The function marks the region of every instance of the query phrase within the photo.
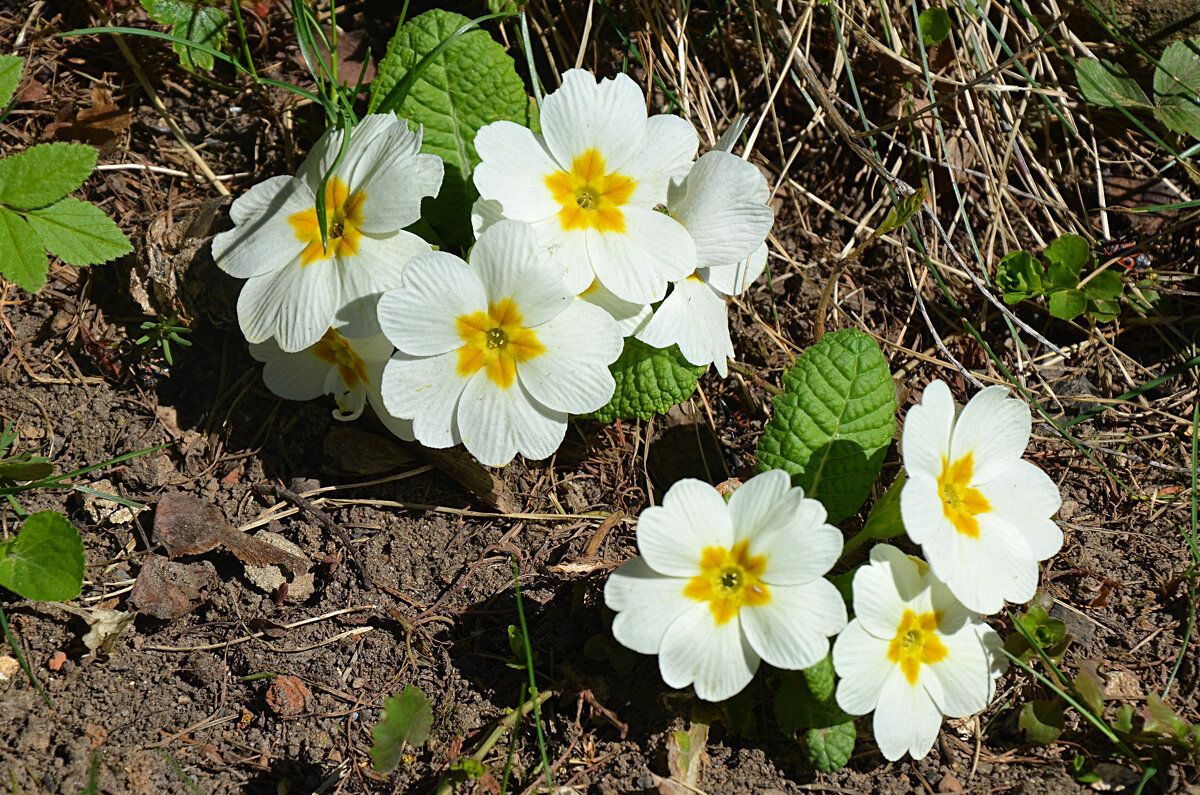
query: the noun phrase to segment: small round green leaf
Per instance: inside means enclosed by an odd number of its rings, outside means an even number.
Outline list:
[[[80,593],[85,563],[83,542],[78,530],[63,516],[53,511],[41,511],[31,515],[26,519],[16,537],[0,545],[0,585],[26,598],[38,601],[66,601],[77,597]]]
[[[1038,745],[1047,745],[1057,740],[1064,730],[1065,721],[1061,703],[1057,700],[1036,700],[1028,702],[1022,708],[1018,718],[1018,725],[1031,743]]]
[[[949,35],[951,26],[949,14],[942,8],[929,8],[919,14],[918,21],[923,43],[927,47],[945,40]]]
[[[1002,292],[1004,300],[1009,305],[1040,294],[1044,291],[1044,281],[1045,271],[1041,262],[1026,251],[1021,250],[1010,253],[1001,260],[997,267],[996,281]]]
[[[405,744],[415,747],[423,745],[429,737],[432,721],[432,712],[429,700],[422,690],[410,684],[400,694],[389,697],[385,702],[383,719],[372,731],[374,742],[370,751],[374,770],[383,773],[389,773],[397,767]]]
[[[1055,317],[1065,320],[1071,320],[1082,314],[1086,310],[1087,300],[1083,292],[1075,289],[1057,290],[1050,294],[1048,303],[1051,314]]]

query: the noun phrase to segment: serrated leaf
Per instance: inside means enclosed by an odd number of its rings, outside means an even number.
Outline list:
[[[132,252],[132,245],[119,227],[96,206],[68,196],[45,208],[28,212],[25,217],[47,250],[68,264],[82,266],[102,263]]]
[[[172,34],[189,41],[219,50],[226,44],[229,19],[225,13],[207,2],[195,2],[191,0],[141,0],[141,4],[154,21],[172,25]],[[212,55],[179,43],[172,43],[183,67],[190,69],[200,68],[211,70],[215,61]]]
[[[74,598],[80,594],[85,562],[83,542],[78,530],[63,516],[53,511],[40,511],[27,517],[16,536],[0,546],[0,585],[26,598],[38,601],[66,601]]]
[[[45,283],[49,262],[35,232],[24,219],[12,211],[0,207],[0,274],[28,292],[37,293]]]
[[[389,773],[396,768],[405,744],[417,747],[425,743],[428,738],[432,724],[432,712],[429,700],[422,690],[410,684],[397,696],[391,696],[385,702],[383,719],[372,729],[373,743],[370,752],[374,769],[381,773]]]
[[[926,195],[926,190],[923,185],[913,193],[900,198],[895,206],[890,209],[887,215],[876,231],[876,235],[886,234],[907,223],[920,209],[924,202]]]
[[[944,40],[949,36],[951,26],[949,15],[944,8],[930,8],[918,14],[918,23],[923,43],[926,47]]]
[[[84,144],[62,143],[38,144],[22,152],[0,160],[0,203],[22,210],[45,207],[80,187],[92,172],[97,160],[97,150]]]
[[[805,682],[811,694],[817,701],[824,702],[830,701],[834,694],[836,679],[831,653],[815,665],[803,670]]]
[[[851,718],[842,722],[828,726],[810,728],[805,736],[805,746],[809,760],[815,769],[824,772],[833,772],[845,766],[853,753],[856,738],[855,721]]]
[[[1090,299],[1095,300],[1114,299],[1119,298],[1123,290],[1124,282],[1121,273],[1111,268],[1094,274],[1082,288],[1085,295]]]
[[[1086,100],[1095,105],[1106,107],[1127,107],[1149,109],[1154,107],[1143,90],[1121,65],[1103,60],[1080,59],[1076,64],[1077,79],[1081,90]]]
[[[783,377],[784,392],[773,399],[776,414],[767,424],[757,449],[759,472],[778,467],[790,473],[794,484],[803,487],[807,496],[821,500],[828,513],[828,521],[834,524],[859,510],[878,474],[895,429],[895,395],[887,363],[878,345],[870,337],[854,328],[825,334],[817,344],[808,349]]]
[[[1047,745],[1057,740],[1064,730],[1065,721],[1061,703],[1057,700],[1035,700],[1026,703],[1022,708],[1018,718],[1018,725],[1032,744]]]
[[[1155,112],[1162,123],[1173,131],[1200,138],[1200,39],[1193,39],[1188,42],[1176,41],[1164,52],[1154,76],[1154,87],[1157,105]]]
[[[423,203],[422,214],[445,240],[464,247],[473,240],[469,211],[477,196],[472,180],[473,168],[480,162],[474,146],[475,135],[484,125],[504,119],[528,126],[528,98],[512,58],[485,31],[476,29],[461,35],[440,52],[415,79],[397,113],[414,124],[424,125],[422,152],[439,155],[446,166],[440,195]],[[389,93],[423,58],[470,21],[466,16],[435,8],[410,20],[397,31],[372,83],[370,110],[378,109]]]
[[[0,110],[7,106],[12,99],[20,80],[24,65],[24,61],[19,57],[11,55],[0,55]]]
[[[1048,301],[1049,310],[1053,316],[1065,320],[1071,320],[1082,314],[1086,310],[1087,301],[1082,291],[1070,289],[1056,291],[1050,294]]]
[[[587,416],[603,422],[610,422],[617,419],[647,419],[657,414],[666,413],[670,408],[687,399],[694,391],[698,380],[708,367],[689,364],[675,345],[665,349],[659,349],[631,337],[625,340],[625,346],[620,356],[610,367],[616,385],[613,397],[608,404]]]

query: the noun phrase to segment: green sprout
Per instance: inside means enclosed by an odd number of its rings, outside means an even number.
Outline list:
[[[159,314],[156,320],[141,322],[140,327],[145,333],[133,343],[138,346],[153,347],[160,347],[168,365],[174,365],[170,346],[172,342],[185,347],[191,346],[192,342],[182,336],[191,333],[191,329],[181,323],[179,312],[175,311],[169,316]]]

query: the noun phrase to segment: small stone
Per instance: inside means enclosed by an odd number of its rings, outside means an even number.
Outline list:
[[[67,660],[66,653],[60,650],[53,655],[47,664],[50,671],[59,672]]]
[[[937,787],[937,791],[941,793],[957,793],[963,791],[963,786],[953,774],[948,774],[942,778]]]
[[[189,613],[206,600],[208,591],[219,582],[217,571],[211,562],[204,561],[188,564],[171,561],[161,555],[149,555],[146,560],[130,594],[130,602],[141,611],[161,620],[175,620]]]
[[[269,594],[276,592],[282,584],[287,583],[288,587],[284,601],[291,603],[300,603],[306,601],[315,591],[314,576],[310,571],[297,576],[289,582],[279,566],[247,566],[245,574],[252,584]],[[268,530],[261,530],[254,535],[255,539],[290,553],[297,558],[306,559],[305,552],[289,540]]]
[[[299,677],[288,675],[282,675],[275,678],[268,690],[266,696],[267,705],[276,714],[282,717],[294,717],[300,715],[308,708],[312,697],[311,692]]]
[[[15,658],[6,655],[0,657],[0,681],[6,681],[12,678],[20,669],[20,664]]]

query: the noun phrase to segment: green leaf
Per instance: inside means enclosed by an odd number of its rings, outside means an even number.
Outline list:
[[[1061,661],[1070,640],[1065,623],[1049,616],[1045,608],[1037,604],[1033,604],[1015,619],[1037,643],[1052,661],[1057,664]],[[1005,643],[1005,650],[1024,663],[1041,657],[1021,633],[1017,632],[1008,637]]]
[[[1051,281],[1055,286],[1064,287],[1074,287],[1083,268],[1090,258],[1091,254],[1091,249],[1086,239],[1076,234],[1065,234],[1053,240],[1043,253],[1043,257],[1048,265],[1048,271],[1051,275]],[[1056,267],[1074,274],[1075,283],[1067,284],[1055,280],[1053,273]]]
[[[1018,725],[1031,743],[1038,745],[1047,745],[1056,741],[1063,731],[1065,723],[1061,702],[1055,700],[1035,700],[1026,703],[1022,708],[1018,718]]]
[[[805,736],[805,745],[809,760],[815,769],[824,772],[832,772],[840,769],[846,765],[852,755],[856,738],[856,733],[853,719],[848,717],[845,721],[831,725],[810,728]]]
[[[28,212],[26,219],[49,252],[69,264],[81,267],[108,261],[132,252],[132,245],[119,227],[96,206],[68,196],[45,208]]]
[[[1094,274],[1083,286],[1083,292],[1088,298],[1093,300],[1114,299],[1119,298],[1123,291],[1124,281],[1119,271],[1110,268]]]
[[[1119,733],[1130,734],[1133,730],[1133,725],[1134,707],[1130,704],[1122,704],[1117,708],[1111,725],[1114,730]]]
[[[924,46],[928,47],[935,43],[939,43],[948,37],[951,25],[949,15],[945,9],[939,8],[929,8],[919,14],[918,23]]]
[[[900,508],[900,495],[907,476],[902,469],[894,482],[872,508],[863,529],[866,538],[883,541],[905,533]]]
[[[504,119],[528,126],[528,98],[512,58],[485,31],[477,29],[461,35],[440,52],[416,78],[397,113],[414,124],[424,125],[422,152],[439,155],[445,163],[445,175],[439,196],[424,201],[422,215],[444,240],[465,248],[473,240],[469,210],[478,195],[471,180],[474,167],[480,162],[474,146],[475,135],[484,125]],[[378,109],[390,92],[421,60],[471,20],[466,17],[438,8],[417,16],[402,26],[392,39],[371,88],[370,110]]]
[[[0,207],[0,274],[28,292],[37,293],[45,283],[49,262],[35,232],[23,218],[10,210]]]
[[[821,702],[828,702],[833,698],[836,682],[836,678],[831,653],[815,665],[802,671],[807,687],[814,698]]]
[[[53,511],[41,511],[31,515],[26,519],[17,535],[0,545],[0,584],[23,597],[37,601],[65,601],[77,597],[80,593],[85,563],[83,542],[78,530],[63,516]]]
[[[227,41],[228,16],[221,10],[209,4],[208,0],[141,0],[141,4],[154,21],[172,26],[172,33],[180,38],[218,50],[222,49]],[[184,67],[193,70],[199,68],[211,70],[214,63],[213,55],[175,42],[173,47]]]
[[[1045,270],[1040,260],[1032,256],[1029,252],[1021,250],[1010,253],[1001,260],[997,267],[996,281],[1002,292],[1004,301],[1010,305],[1017,303],[1022,300],[1043,294],[1045,287],[1044,282]]]
[[[1074,681],[1074,687],[1080,698],[1081,703],[1098,717],[1103,715],[1104,707],[1104,688],[1105,678],[1099,669],[1100,661],[1083,659],[1079,661],[1079,672]]]
[[[1055,317],[1065,320],[1070,320],[1082,314],[1086,310],[1087,301],[1082,291],[1072,289],[1054,291],[1050,294],[1048,304],[1051,314]]]
[[[19,57],[11,55],[0,55],[0,110],[6,107],[12,99],[23,71],[24,61]]]
[[[1098,322],[1107,322],[1112,320],[1119,316],[1121,311],[1121,306],[1119,301],[1110,299],[1097,299],[1088,301],[1087,313]]]
[[[421,689],[409,684],[399,696],[391,696],[385,702],[383,720],[372,729],[374,741],[370,751],[375,770],[381,773],[389,773],[396,768],[405,744],[416,747],[425,743],[429,736],[432,723],[432,712],[429,700]]]
[[[699,378],[708,367],[689,364],[675,346],[665,349],[656,348],[631,337],[625,340],[625,346],[620,357],[609,367],[616,383],[614,394],[608,404],[587,416],[603,422],[610,422],[617,419],[647,419],[654,415],[667,412],[671,407],[686,400],[694,391]]]
[[[0,160],[0,203],[19,209],[33,209],[47,206],[80,187],[92,172],[97,160],[97,151],[88,145],[67,143],[38,144],[20,153]]]
[[[1200,138],[1200,39],[1193,39],[1187,42],[1176,41],[1164,52],[1154,76],[1154,86],[1157,104],[1155,112],[1160,121],[1172,131]]]
[[[1143,90],[1122,66],[1103,60],[1080,59],[1076,64],[1077,79],[1081,90],[1086,100],[1095,105],[1103,107],[1118,107],[1150,109],[1154,107]]]
[[[895,394],[887,363],[878,345],[867,335],[853,328],[825,334],[817,344],[808,349],[783,377],[784,392],[774,398],[775,416],[768,422],[757,449],[759,472],[778,467],[792,474],[793,483],[804,488],[807,496],[820,500],[828,512],[828,522],[835,524],[860,509],[878,475],[895,429]]]
[[[1157,694],[1152,692],[1147,695],[1144,716],[1144,729],[1147,733],[1169,735],[1182,738],[1187,732],[1189,724],[1178,716]]]
[[[40,480],[49,476],[54,473],[54,465],[44,459],[34,459],[16,461],[0,462],[0,483],[18,481],[31,481]]]
[[[926,195],[926,189],[922,186],[913,193],[900,198],[896,205],[892,207],[880,226],[876,229],[875,234],[880,235],[886,234],[907,223],[920,209],[924,202]]]

